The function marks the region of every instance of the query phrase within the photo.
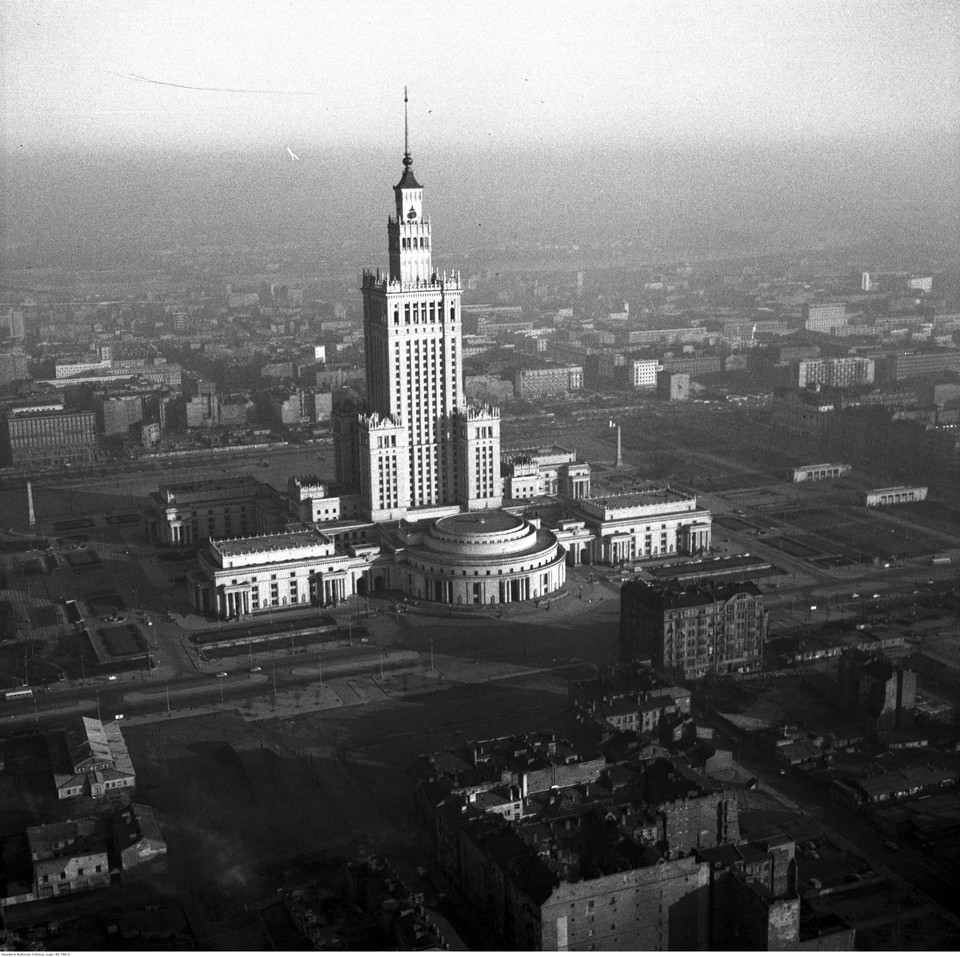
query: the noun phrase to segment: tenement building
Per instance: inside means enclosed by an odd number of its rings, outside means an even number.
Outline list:
[[[622,660],[650,659],[658,670],[688,679],[747,670],[760,665],[768,632],[768,613],[764,610],[763,595],[755,583],[718,583],[706,582],[688,585],[671,582],[627,582],[621,590],[620,629],[620,651]]]

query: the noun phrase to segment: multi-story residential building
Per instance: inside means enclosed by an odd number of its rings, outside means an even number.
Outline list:
[[[95,461],[99,451],[95,412],[73,411],[58,409],[40,410],[14,406],[6,411],[0,436],[0,460],[5,465],[17,467],[58,467]]]
[[[17,381],[29,379],[28,358],[24,353],[17,351],[0,352],[0,386],[5,386]]]
[[[185,372],[182,378],[182,384],[184,408],[184,425],[188,428],[212,428],[220,425],[220,395],[216,382],[197,373]]]
[[[686,344],[702,342],[710,338],[710,333],[704,326],[694,326],[696,327],[662,328],[635,330],[629,330],[627,337],[627,345],[634,346],[667,345],[674,343]]]
[[[634,389],[642,391],[652,391],[657,388],[658,380],[657,376],[660,366],[658,360],[638,359],[631,359],[629,363],[629,381]]]
[[[710,942],[708,899],[709,865],[694,858],[692,850],[740,840],[736,794],[712,788],[670,758],[635,762],[621,769],[577,753],[569,744],[549,737],[532,749],[523,737],[506,739],[507,748],[486,746],[422,759],[414,768],[418,835],[433,878],[451,887],[481,915],[506,947],[542,950],[581,950],[707,948]]]
[[[621,590],[620,626],[620,653],[623,660],[649,657],[660,670],[681,675],[686,679],[753,669],[761,664],[768,628],[768,615],[764,608],[762,592],[752,583],[720,583],[702,582],[686,585],[670,582],[635,581],[624,584]]]
[[[822,432],[834,415],[836,406],[833,399],[811,390],[780,390],[775,391],[772,408],[774,423],[777,427],[793,433],[816,435]]]
[[[131,426],[138,425],[143,421],[143,396],[139,393],[99,393],[94,398],[94,403],[97,425],[102,434],[109,436],[125,435],[129,434]]]
[[[295,388],[291,389],[277,388],[270,392],[268,398],[270,415],[274,425],[280,427],[322,422],[329,420],[332,408],[332,396],[330,392],[311,389]]]
[[[23,340],[25,336],[24,314],[22,310],[9,308],[4,311],[0,311],[0,341],[7,340]]]
[[[857,356],[849,356],[838,358],[824,358],[799,361],[798,366],[797,384],[800,389],[816,384],[840,388],[873,384],[875,375],[874,359]]]
[[[583,368],[580,364],[568,366],[550,366],[517,370],[514,377],[514,385],[517,398],[526,399],[565,395],[574,392],[582,391],[583,385]]]
[[[827,302],[825,303],[805,303],[802,308],[802,317],[804,328],[808,331],[823,333],[830,333],[836,326],[845,326],[847,322],[846,304],[842,302]]]
[[[723,367],[722,360],[719,356],[692,356],[688,357],[663,358],[660,363],[661,372],[666,374],[681,373],[694,377],[721,373]]]
[[[838,680],[841,706],[874,731],[905,729],[912,724],[916,705],[917,675],[909,660],[902,657],[894,659],[882,652],[845,649],[838,660]]]
[[[918,377],[937,375],[946,372],[960,372],[960,350],[943,350],[928,352],[900,352],[878,360],[878,381],[887,382]]]
[[[657,379],[657,389],[660,396],[670,401],[687,401],[690,397],[690,375],[686,373],[668,373],[664,372]]]

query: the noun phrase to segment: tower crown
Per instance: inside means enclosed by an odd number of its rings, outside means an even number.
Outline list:
[[[423,188],[414,175],[409,145],[408,96],[405,87],[404,98],[404,141],[403,172],[400,180],[394,188],[396,215],[388,220],[388,233],[390,264],[390,280],[407,283],[429,281],[432,276],[430,223],[423,218]]]
[[[398,223],[421,221],[422,217],[422,187],[416,179],[412,169],[413,162],[409,147],[408,100],[407,90],[405,86],[404,101],[404,119],[405,133],[404,156],[402,161],[404,169],[400,181],[394,188],[395,194],[397,219]]]

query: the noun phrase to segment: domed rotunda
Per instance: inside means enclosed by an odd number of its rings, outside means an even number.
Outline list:
[[[482,510],[450,515],[420,525],[400,527],[391,573],[391,586],[419,599],[450,604],[503,604],[543,597],[559,590],[565,582],[565,551],[554,534],[533,521],[499,510]]]

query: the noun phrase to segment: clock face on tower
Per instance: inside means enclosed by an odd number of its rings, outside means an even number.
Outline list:
[[[411,207],[407,215],[407,220],[411,220],[416,218],[416,212],[414,207]]]

